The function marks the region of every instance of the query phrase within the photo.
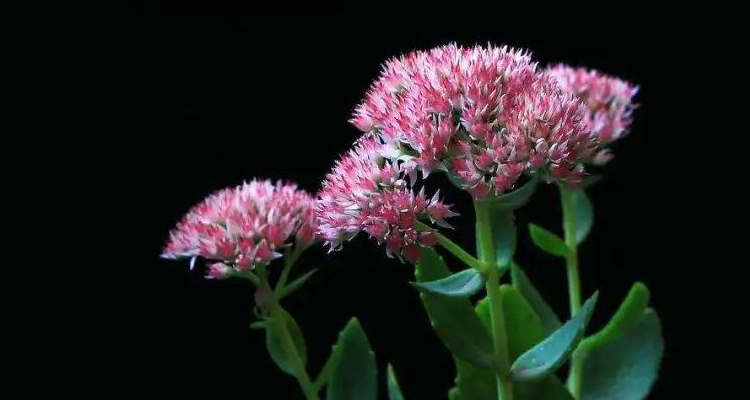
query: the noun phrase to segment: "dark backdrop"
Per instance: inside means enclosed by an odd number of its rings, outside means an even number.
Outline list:
[[[596,68],[632,81],[641,86],[632,134],[615,145],[616,159],[603,170],[605,179],[589,191],[596,208],[596,224],[581,251],[581,273],[586,296],[598,288],[602,293],[592,325],[601,326],[635,280],[643,281],[653,290],[652,303],[662,318],[667,347],[661,374],[652,399],[698,398],[721,368],[720,342],[730,339],[727,308],[717,308],[706,298],[731,280],[727,239],[713,222],[727,223],[713,195],[707,193],[711,155],[686,163],[703,145],[689,122],[699,115],[687,111],[696,74],[677,67],[695,62],[694,49],[672,15],[572,15],[487,12],[481,16],[449,15],[310,15],[284,16],[249,13],[216,13],[195,8],[171,13],[154,4],[82,12],[68,17],[48,36],[62,87],[72,93],[81,128],[95,126],[94,162],[81,167],[97,186],[90,214],[103,222],[114,217],[115,234],[100,233],[107,261],[92,267],[87,285],[95,294],[78,299],[97,326],[89,343],[100,361],[92,365],[113,390],[164,395],[203,394],[218,398],[301,399],[295,380],[279,372],[266,355],[262,333],[247,329],[253,318],[250,285],[236,281],[207,281],[185,264],[158,259],[168,231],[189,208],[212,191],[255,177],[293,180],[312,193],[335,160],[359,134],[346,120],[386,58],[415,49],[423,49],[455,41],[465,45],[490,42],[531,49],[542,65],[559,61]],[[454,376],[451,360],[430,327],[415,291],[406,283],[413,279],[412,267],[386,258],[384,250],[360,237],[329,257],[321,247],[308,252],[301,260],[301,269],[321,268],[304,289],[284,303],[306,332],[313,372],[322,365],[339,330],[352,315],[358,317],[368,333],[381,371],[389,361],[394,365],[407,399],[444,399]],[[517,258],[563,317],[567,303],[563,262],[534,251],[524,228],[529,221],[561,232],[557,192],[548,185],[517,215],[521,231]],[[452,238],[473,249],[472,212],[468,196],[443,184],[446,198],[463,212]]]

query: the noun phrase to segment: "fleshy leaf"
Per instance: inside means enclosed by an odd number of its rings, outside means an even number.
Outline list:
[[[337,343],[333,345],[331,352],[328,359],[319,372],[317,377],[313,383],[313,386],[316,392],[320,391],[328,381],[339,363],[344,349],[340,338]]]
[[[387,387],[388,385],[389,400],[404,400],[403,396],[396,377],[393,368],[391,364],[388,364],[387,369],[388,378]]]
[[[377,400],[376,366],[375,359],[364,331],[356,318],[352,318],[340,334],[337,346],[344,347],[339,361],[333,370],[327,385],[327,400]]]
[[[542,325],[543,331],[545,335],[549,335],[561,326],[561,322],[555,313],[531,282],[523,270],[514,262],[511,267],[511,274],[512,284],[527,301],[531,307],[539,317]]]
[[[575,212],[576,221],[575,230],[576,243],[581,244],[588,235],[592,227],[594,220],[593,206],[589,198],[583,189],[577,189],[572,191],[571,196]]]
[[[480,367],[493,369],[497,364],[493,354],[493,348],[491,339],[475,312],[470,300],[466,298],[453,298],[427,293],[421,293],[420,295],[434,329],[445,345],[452,354]],[[432,281],[447,277],[451,274],[442,258],[432,248],[423,248],[415,270],[417,281],[421,282]]]
[[[458,358],[454,357],[456,369],[456,375],[455,382],[458,395],[461,399],[492,400],[496,400],[497,396],[495,376],[493,370],[480,368]]]
[[[417,288],[420,292],[428,293],[450,297],[468,297],[476,293],[483,288],[486,279],[484,275],[472,268],[470,268],[434,281],[424,282],[412,282],[412,285]]]
[[[490,228],[495,251],[495,262],[498,267],[503,267],[508,265],[511,261],[515,252],[517,239],[516,228],[513,212],[497,207],[490,207],[489,215],[490,219]],[[483,260],[481,245],[480,230],[476,229],[477,256]]]
[[[511,286],[507,285],[501,285],[501,291],[508,345],[509,361],[513,361],[526,351],[544,339],[544,334],[540,320],[529,304],[517,290]]]
[[[454,357],[457,372],[455,381],[460,399],[496,400],[497,394],[495,378],[493,370],[477,367],[456,357]],[[488,299],[485,297],[476,304],[475,311],[488,335],[489,335],[491,330],[491,323]]]
[[[645,399],[658,376],[658,372],[664,349],[660,323],[657,314],[651,309],[647,309],[638,323],[630,330],[618,338],[593,348],[581,356],[577,351],[575,357],[584,357],[581,400],[638,400]]]
[[[501,289],[509,350],[511,360],[543,339],[542,327],[538,317],[531,307],[516,289],[504,284]],[[478,368],[455,357],[457,374],[456,383],[461,399],[490,400],[497,400],[495,375],[492,370]],[[545,400],[570,399],[564,395],[568,392],[558,379],[551,377],[538,382],[521,383],[514,385],[514,398],[533,400],[540,399]],[[488,299],[484,298],[477,303],[476,311],[489,333],[491,323]]]
[[[264,320],[259,320],[261,321],[256,321],[250,324],[250,328],[255,330],[259,330],[264,329],[267,327],[268,323],[268,321]]]
[[[291,375],[296,375],[294,363],[289,357],[283,345],[283,324],[285,324],[290,335],[296,351],[304,364],[306,363],[307,351],[303,334],[300,328],[292,316],[279,307],[279,313],[270,319],[265,326],[266,328],[266,343],[268,351],[271,357],[281,370]]]
[[[457,387],[453,387],[449,389],[448,395],[448,399],[451,400],[461,400],[458,389]]]
[[[552,373],[567,359],[578,344],[583,335],[594,308],[598,295],[597,291],[592,297],[588,299],[573,317],[545,339],[523,354],[512,364],[511,372],[515,381],[527,381],[541,379],[544,375]]]
[[[556,376],[548,375],[537,381],[531,382],[521,382],[514,384],[514,400],[575,400],[562,382]]]
[[[493,208],[506,211],[512,211],[521,207],[527,203],[535,192],[537,188],[539,180],[539,175],[536,174],[522,186],[508,193],[497,196],[493,196],[481,201],[490,202]]]
[[[309,271],[293,281],[286,285],[283,289],[280,295],[280,298],[284,298],[291,294],[297,290],[310,278],[319,270],[314,269]]]
[[[529,224],[529,231],[533,242],[541,249],[550,254],[561,257],[565,257],[568,253],[569,249],[563,240],[553,233],[534,224]]]
[[[639,324],[648,305],[650,294],[648,289],[644,284],[637,282],[632,287],[615,314],[610,320],[605,327],[595,334],[588,337],[582,340],[577,351],[582,351],[599,346],[618,339],[626,334],[638,324]]]

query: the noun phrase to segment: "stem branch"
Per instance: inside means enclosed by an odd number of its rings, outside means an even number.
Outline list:
[[[468,266],[482,272],[488,269],[487,264],[479,260],[472,256],[462,248],[448,238],[444,236],[427,225],[419,221],[416,222],[416,227],[420,232],[427,231],[433,232],[439,244],[463,262]]]

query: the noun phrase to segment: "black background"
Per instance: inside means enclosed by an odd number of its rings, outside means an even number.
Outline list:
[[[709,392],[710,382],[722,372],[721,344],[733,339],[728,326],[729,308],[715,305],[738,296],[724,285],[736,280],[730,264],[730,237],[722,230],[730,204],[710,194],[725,185],[707,170],[719,167],[709,154],[686,163],[704,143],[697,136],[691,104],[698,74],[684,66],[700,62],[694,52],[705,44],[690,41],[673,14],[532,14],[491,12],[462,15],[388,14],[376,17],[364,12],[344,15],[298,14],[293,16],[246,12],[221,13],[192,7],[174,12],[154,3],[102,9],[76,9],[45,36],[57,69],[50,79],[60,102],[75,109],[66,115],[80,129],[95,128],[94,147],[85,160],[69,160],[96,188],[87,214],[118,228],[94,236],[106,260],[79,274],[89,290],[76,294],[76,308],[85,309],[94,325],[86,347],[96,352],[95,373],[117,390],[168,395],[189,394],[260,399],[301,399],[295,380],[280,373],[266,355],[262,333],[247,328],[253,320],[251,287],[244,282],[203,280],[200,271],[189,272],[186,264],[157,258],[169,230],[191,206],[213,191],[254,177],[293,180],[312,193],[336,159],[359,134],[346,120],[387,58],[415,49],[424,49],[454,41],[466,45],[489,42],[531,49],[541,65],[560,61],[597,68],[641,85],[631,136],[614,145],[615,160],[603,170],[605,179],[589,191],[596,208],[596,224],[581,250],[582,278],[586,297],[598,288],[602,293],[592,324],[599,327],[611,314],[634,281],[643,281],[652,291],[652,305],[661,315],[667,347],[660,377],[651,395],[655,399],[697,398]],[[304,254],[299,269],[321,268],[306,287],[284,303],[306,332],[312,372],[322,365],[338,332],[352,315],[358,317],[369,335],[381,372],[389,361],[394,365],[407,399],[444,399],[454,376],[450,357],[431,329],[416,293],[406,282],[413,280],[412,267],[387,259],[383,250],[361,236],[329,257],[320,246]],[[516,215],[521,229],[517,258],[562,317],[567,305],[564,263],[534,250],[524,229],[529,221],[561,233],[558,197],[553,187],[547,185]],[[469,196],[436,179],[435,184],[462,214],[450,236],[467,248],[473,248],[473,216]],[[75,146],[83,136],[71,135]]]

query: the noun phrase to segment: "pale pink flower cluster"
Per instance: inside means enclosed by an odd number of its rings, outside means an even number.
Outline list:
[[[586,105],[586,111],[583,115],[585,123],[589,126],[592,132],[600,140],[600,147],[605,146],[611,142],[620,138],[627,133],[632,121],[632,112],[634,108],[633,97],[638,93],[638,87],[629,82],[596,71],[583,68],[576,68],[561,64],[548,69],[548,74],[553,77],[562,88],[578,96]],[[606,162],[610,157],[605,149],[595,154],[594,161],[600,163]]]
[[[272,260],[281,256],[281,250],[295,240],[305,247],[315,240],[314,197],[298,189],[295,184],[273,183],[268,180],[254,180],[232,188],[223,189],[213,194],[191,209],[172,231],[162,257],[167,258],[191,258],[200,257],[212,261],[208,266],[208,278],[224,278],[234,271],[252,270],[256,265],[266,265]]]
[[[415,262],[419,256],[419,245],[431,246],[437,243],[433,231],[418,231],[415,226],[418,220],[428,220],[439,225],[448,226],[444,219],[457,215],[440,201],[437,192],[428,200],[423,189],[417,193],[414,187],[416,176],[410,162],[398,159],[396,150],[390,143],[384,143],[377,137],[364,137],[355,143],[354,147],[339,160],[323,182],[316,204],[316,214],[318,225],[318,233],[333,250],[362,231],[366,232],[380,244],[385,244],[388,255]]]
[[[517,179],[525,172],[532,173],[542,167],[548,168],[553,178],[575,182],[582,178],[581,160],[589,156],[595,148],[595,142],[583,121],[584,105],[574,96],[560,89],[553,79],[544,75],[526,52],[495,46],[463,48],[453,44],[426,51],[418,51],[387,61],[380,76],[373,84],[362,103],[356,109],[351,122],[362,131],[373,133],[389,143],[426,175],[436,169],[449,171],[476,199],[512,190]]]

